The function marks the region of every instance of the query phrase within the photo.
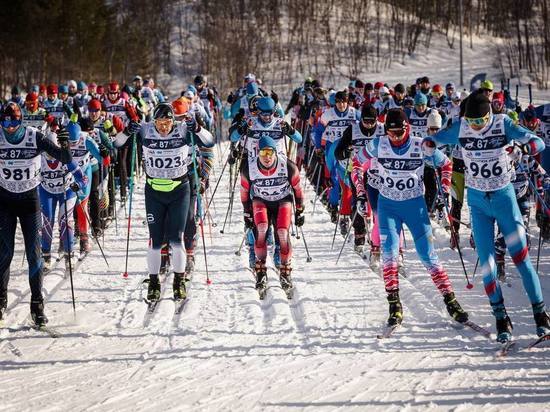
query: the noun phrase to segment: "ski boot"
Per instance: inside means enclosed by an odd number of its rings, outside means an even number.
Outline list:
[[[39,299],[35,299],[31,300],[30,307],[31,316],[32,320],[36,326],[40,327],[48,323],[48,319],[44,312],[44,306],[43,299],[41,298]]]
[[[4,313],[6,312],[7,306],[7,296],[5,293],[0,296],[0,321],[2,321],[4,317]]]
[[[174,273],[173,288],[174,299],[177,300],[181,300],[186,299],[187,295],[185,281],[185,274],[183,273]]]
[[[345,237],[347,235],[349,228],[349,218],[346,216],[342,216],[339,223],[340,231],[341,235]]]
[[[280,266],[279,278],[282,289],[286,291],[290,289],[292,289],[293,285],[292,283],[291,274],[292,269],[290,263],[285,263]]]
[[[498,254],[497,254],[495,259],[496,261],[497,275],[498,279],[501,283],[506,281],[505,266],[505,262],[504,255]]]
[[[401,304],[398,291],[394,292],[388,293],[387,299],[389,304],[389,313],[390,315],[387,321],[387,327],[396,327],[402,323],[403,313],[402,304]]]
[[[273,260],[274,266],[278,269],[280,268],[281,264],[280,250],[280,246],[277,242],[277,244],[275,244],[273,255]]]
[[[158,275],[150,275],[150,276],[147,295],[147,299],[149,302],[156,301],[160,300],[161,293],[161,289]]]
[[[378,246],[372,245],[371,247],[369,259],[369,265],[371,269],[372,270],[376,272],[379,270],[380,266],[380,247]]]
[[[255,287],[258,291],[262,300],[264,296],[265,298],[265,293],[267,289],[267,269],[264,261],[256,261],[254,268],[256,280]]]
[[[468,313],[463,310],[457,300],[455,296],[454,291],[445,295],[444,296],[444,300],[447,310],[449,314],[453,319],[459,323],[465,323],[468,319]]]
[[[540,303],[532,305],[533,309],[534,317],[536,325],[536,332],[539,337],[543,336],[550,333],[550,318],[548,314],[545,310],[545,306],[544,303]]]
[[[359,256],[363,258],[364,256],[364,245],[362,244],[355,244],[354,247],[354,252],[359,255]]]
[[[51,268],[51,253],[49,252],[43,252],[43,266],[44,272],[49,272]]]
[[[331,222],[335,225],[338,221],[338,210],[336,206],[333,206],[329,204],[327,208],[331,218]]]
[[[502,343],[508,342],[512,340],[512,332],[513,326],[504,306],[502,299],[499,303],[495,304],[491,303],[493,309],[493,313],[496,319],[497,338],[497,342]]]

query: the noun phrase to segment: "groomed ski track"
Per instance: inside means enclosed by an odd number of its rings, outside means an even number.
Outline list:
[[[302,240],[293,239],[295,296],[288,302],[272,270],[268,270],[270,289],[262,303],[254,289],[245,245],[241,257],[234,255],[242,238],[243,223],[238,191],[231,225],[220,235],[229,197],[227,175],[220,185],[211,210],[217,227],[205,227],[211,285],[207,286],[200,240],[196,252],[196,271],[191,283],[189,301],[180,316],[174,316],[171,286],[173,273],[163,280],[162,300],[153,316],[147,322],[142,281],[146,274],[147,227],[141,222],[145,221],[143,182],[138,184],[134,199],[128,279],[123,280],[126,226],[124,211],[119,211],[119,236],[115,235],[114,223],[106,232],[104,247],[111,267],[107,269],[96,245],[74,277],[77,312],[75,321],[70,300],[70,284],[58,269],[44,277],[50,325],[63,335],[58,340],[25,327],[29,304],[28,294],[15,303],[28,287],[26,268],[21,268],[22,251],[20,246],[12,264],[9,307],[5,327],[0,333],[0,411],[61,410],[86,411],[191,410],[269,410],[431,410],[538,411],[548,407],[550,396],[550,347],[515,352],[504,358],[496,358],[497,345],[470,329],[455,329],[433,284],[413,252],[412,239],[407,231],[406,264],[409,278],[401,280],[401,294],[404,307],[404,324],[391,338],[381,341],[376,338],[388,314],[383,282],[352,249],[352,242],[347,245],[338,266],[334,263],[343,238],[337,234],[334,250],[330,250],[333,226],[320,202],[311,216],[313,192],[308,182],[304,231],[313,260],[308,264]],[[494,324],[479,276],[473,290],[466,290],[458,254],[447,247],[448,236],[443,229],[435,230],[440,258],[448,269],[460,301],[475,322],[494,331]],[[517,274],[508,260],[512,288],[503,287],[508,310],[514,324],[514,335],[520,345],[526,345],[534,336],[534,325],[529,304]],[[546,244],[539,270],[546,300],[550,302],[550,252]],[[471,275],[476,258],[463,228],[463,252]],[[214,186],[221,168],[219,163],[210,185]],[[533,242],[531,256],[536,256],[537,242]]]

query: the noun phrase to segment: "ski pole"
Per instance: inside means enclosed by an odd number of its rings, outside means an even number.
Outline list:
[[[304,227],[300,226],[301,236],[303,241],[307,256],[306,260],[308,263],[312,261],[312,258],[309,252],[309,251],[305,237],[303,232],[303,228]]]
[[[241,250],[243,246],[248,233],[249,228],[248,230],[247,228],[244,233],[239,247],[237,251],[236,250],[235,255],[240,256],[241,254]]]
[[[127,234],[126,245],[125,266],[125,270],[123,274],[123,278],[128,278],[128,266],[129,246],[131,225],[132,209],[132,205],[134,186],[134,179],[133,173],[134,169],[136,145],[136,139],[135,134],[132,137],[132,152],[130,168],[129,191],[129,206],[128,213]]]
[[[111,164],[109,167],[109,178],[111,181],[113,200],[112,198],[113,203],[113,207],[115,223],[115,231],[117,238],[118,236],[118,221],[117,217],[116,198],[116,191],[114,175],[114,168]]]
[[[65,222],[66,227],[65,229],[66,233],[65,234],[68,250],[69,274],[72,300],[73,312],[75,319],[76,317],[76,305],[75,300],[73,279],[72,260],[72,245],[69,238],[69,228],[68,213],[67,211],[68,207],[67,203],[66,186],[65,173],[62,177],[63,189],[64,208]]]
[[[338,263],[340,258],[344,247],[347,242],[349,236],[351,232],[351,228],[346,234],[344,241],[341,247],[336,261],[336,266]],[[352,221],[350,222],[354,222],[356,218],[358,213],[358,209],[356,207],[356,210],[352,218]]]
[[[454,239],[457,246],[457,250],[460,258],[464,273],[465,277],[466,277],[467,283],[466,287],[469,289],[473,289],[473,285],[470,281],[466,269],[459,243],[458,236],[453,225],[450,225],[451,235]],[[442,183],[440,178],[437,172],[435,175],[438,188],[438,194],[443,197],[443,192]],[[446,210],[447,216],[450,216],[450,212],[448,204],[444,200],[444,205]]]
[[[478,256],[475,264],[474,271],[472,277],[472,282],[474,282],[476,277],[476,274],[479,262],[479,256]]]
[[[540,257],[541,248],[542,244],[542,229],[539,229],[538,249],[537,251],[536,270],[537,274],[538,273]]]
[[[532,85],[530,82],[528,85],[529,101],[529,105],[533,104],[532,103]]]
[[[220,175],[216,184],[209,202],[206,208],[208,211],[213,200],[218,187],[220,182],[223,177],[223,174],[228,163],[229,157],[226,160],[220,173]]]
[[[87,222],[91,228],[92,224],[89,217],[87,212],[84,207],[82,207],[81,203],[77,195],[76,200],[76,206],[81,206],[82,210]],[[95,235],[92,235],[92,237],[95,241],[100,250],[106,264],[108,268],[110,266],[109,265],[106,257],[100,243]],[[75,186],[71,185],[71,189],[75,192],[75,194],[78,192],[79,188]]]

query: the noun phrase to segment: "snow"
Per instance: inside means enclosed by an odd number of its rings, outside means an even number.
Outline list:
[[[542,410],[550,398],[548,347],[518,352],[497,360],[495,343],[468,329],[457,330],[446,313],[443,302],[412,250],[412,240],[407,232],[407,278],[401,278],[401,292],[405,312],[404,325],[392,338],[382,341],[376,339],[388,314],[383,282],[352,249],[352,242],[345,247],[339,266],[334,265],[343,239],[338,233],[334,250],[330,250],[333,226],[320,204],[312,217],[312,204],[307,200],[305,234],[313,262],[307,263],[302,239],[293,239],[296,297],[289,302],[279,287],[274,270],[268,272],[270,288],[265,302],[258,300],[251,273],[245,269],[248,258],[245,246],[240,257],[235,255],[242,238],[241,207],[237,201],[231,224],[220,234],[229,198],[226,176],[220,185],[212,211],[217,227],[205,227],[211,285],[205,285],[204,257],[199,246],[196,255],[196,272],[191,284],[189,301],[180,317],[173,317],[174,303],[170,298],[172,274],[163,280],[163,298],[150,322],[144,326],[146,307],[142,300],[145,291],[147,228],[144,224],[143,180],[136,188],[133,210],[128,279],[123,279],[125,247],[125,211],[119,211],[118,237],[113,224],[105,234],[104,245],[111,266],[107,269],[97,247],[75,274],[76,321],[73,316],[69,281],[58,268],[45,277],[50,325],[63,334],[59,339],[25,328],[28,312],[27,274],[20,267],[22,250],[18,250],[12,265],[9,312],[0,340],[0,367],[2,371],[0,410],[260,410],[460,410]],[[479,277],[475,281],[475,288],[467,291],[457,253],[447,248],[448,236],[443,229],[436,228],[438,253],[449,271],[459,299],[474,321],[494,331],[493,319]],[[534,338],[534,325],[529,304],[516,271],[511,269],[512,288],[504,287],[507,307],[514,323],[514,335],[522,347]],[[545,250],[541,259],[541,281],[548,300],[550,257]],[[463,247],[468,271],[472,273],[476,254],[464,241]],[[309,200],[314,198],[309,183],[306,190]],[[22,353],[20,357],[13,353],[13,346]]]

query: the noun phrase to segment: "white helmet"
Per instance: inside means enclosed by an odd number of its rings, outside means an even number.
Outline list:
[[[439,130],[442,126],[442,118],[438,111],[436,110],[431,110],[427,120],[427,124],[428,128],[439,128]]]

